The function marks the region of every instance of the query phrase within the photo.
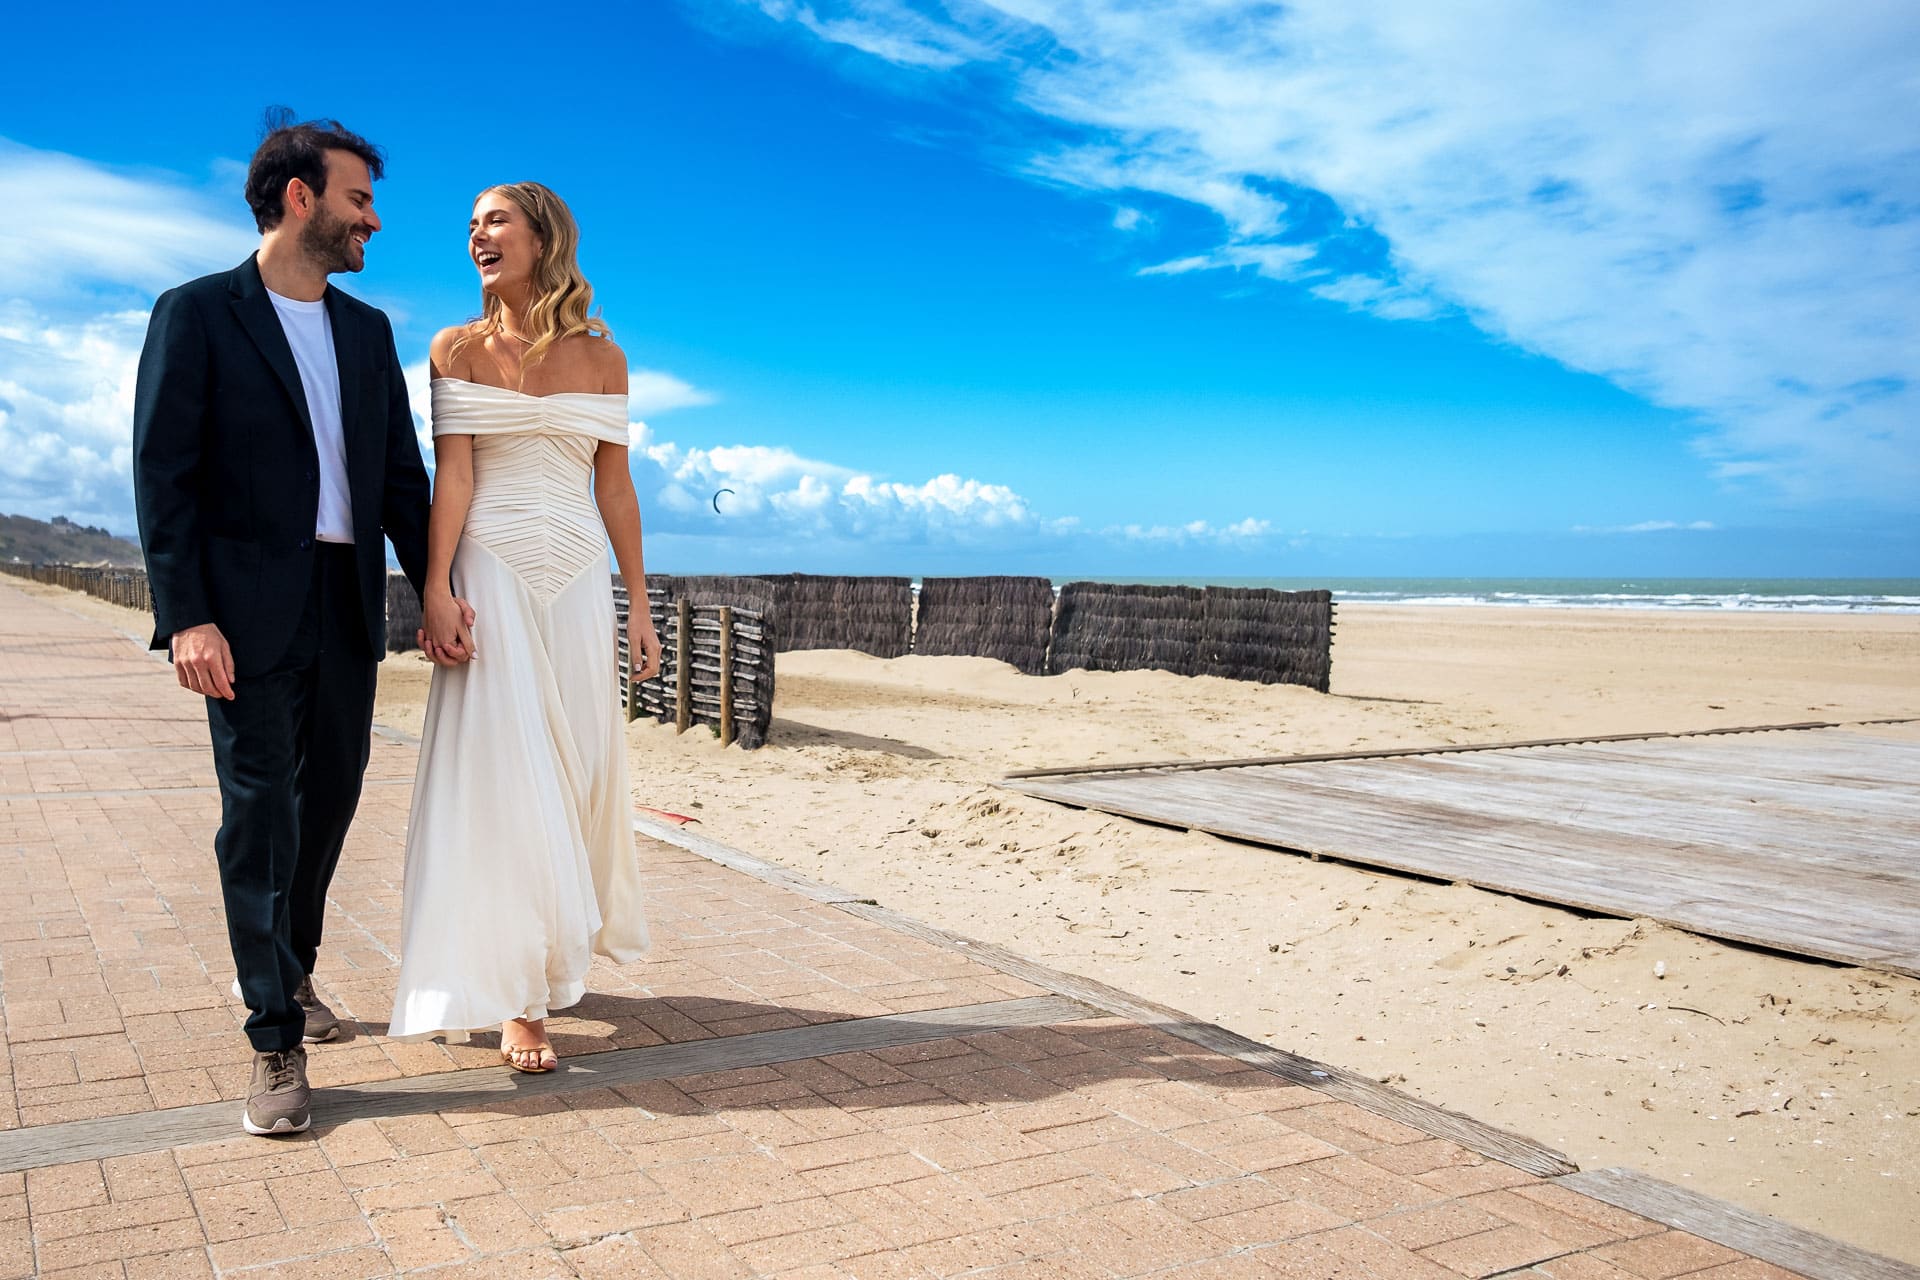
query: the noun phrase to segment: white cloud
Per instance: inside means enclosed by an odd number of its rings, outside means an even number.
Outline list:
[[[944,71],[989,54],[988,46],[955,29],[892,0],[851,0],[839,6],[840,13],[823,17],[814,5],[794,0],[754,0],[761,10],[777,21],[792,21],[828,43],[849,47],[900,65]]]
[[[893,482],[855,468],[804,457],[785,447],[757,445],[687,447],[661,439],[648,427],[637,432],[636,469],[645,502],[650,491],[671,516],[675,532],[748,533],[761,539],[824,536],[892,542],[946,541],[955,542],[1053,533],[1064,526],[1037,516],[1023,498],[1008,487],[945,473],[919,483]],[[723,488],[731,491],[715,510],[714,499]]]
[[[44,307],[60,307],[76,293],[89,298],[103,285],[150,299],[165,288],[244,259],[256,241],[243,205],[236,200],[222,206],[173,176],[123,172],[59,153],[36,150],[0,138],[0,208],[7,209],[7,234],[0,237],[0,282],[7,298],[31,300]]]
[[[7,209],[7,233],[0,237],[0,510],[43,518],[59,514],[131,535],[135,528],[130,479],[131,414],[134,377],[151,299],[161,289],[244,259],[254,240],[243,206],[223,207],[175,176],[118,170],[0,139],[0,206]]]
[[[1571,531],[1578,534],[1632,534],[1677,531],[1712,531],[1718,527],[1712,522],[1703,520],[1684,522],[1666,520],[1649,520],[1626,525],[1612,526],[1597,526],[1575,525]]]
[[[135,528],[129,480],[132,397],[136,367],[147,316],[139,311],[110,314],[77,323],[56,322],[21,300],[0,303],[0,510],[43,518],[64,514],[82,523],[103,525],[118,533],[131,534]]]
[[[696,407],[714,403],[716,396],[664,371],[632,368],[629,372],[629,401],[631,410],[636,416],[644,417],[686,407]]]
[[[1216,526],[1205,520],[1193,520],[1181,525],[1150,525],[1130,524],[1110,527],[1104,531],[1106,536],[1129,542],[1182,546],[1199,545],[1233,546],[1244,545],[1265,539],[1274,532],[1271,522],[1263,519],[1248,517],[1224,526]]]
[[[1217,241],[1143,270],[1148,275],[1232,268],[1291,282],[1331,301],[1398,320],[1462,313],[1491,334],[1701,419],[1700,449],[1729,481],[1760,476],[1788,497],[1911,499],[1920,474],[1920,147],[1898,121],[1920,117],[1920,26],[1899,3],[1849,5],[1843,17],[1817,6],[1546,7],[1507,0],[1436,6],[1420,0],[1308,0],[1285,6],[1229,0],[975,0],[949,7],[944,23],[891,4],[845,4],[830,13],[861,24],[866,51],[916,69],[937,65],[914,50],[971,55],[1003,72],[1011,99],[1045,120],[1026,165],[1035,177],[1133,201],[1148,193],[1196,203],[1220,217]],[[1056,143],[1061,122],[1080,131],[1075,142]],[[905,56],[889,52],[888,37],[910,42]]]

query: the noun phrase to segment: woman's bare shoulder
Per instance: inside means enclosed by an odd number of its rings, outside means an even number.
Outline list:
[[[594,369],[603,383],[603,391],[622,395],[628,391],[628,364],[624,352],[610,337],[596,336],[587,341],[585,348],[590,354]]]
[[[437,332],[430,343],[430,364],[434,376],[452,376],[450,365],[455,345],[461,338],[471,335],[474,329],[470,322],[446,327]]]

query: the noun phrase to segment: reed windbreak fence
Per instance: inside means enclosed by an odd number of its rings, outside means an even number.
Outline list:
[[[925,578],[916,594],[908,578],[795,575],[648,577],[665,585],[671,599],[742,604],[764,611],[779,651],[843,647],[887,658],[913,654],[992,657],[1033,675],[1080,669],[1110,671],[1154,669],[1264,683],[1287,683],[1328,690],[1335,605],[1329,591],[1069,582],[1056,591],[1048,578],[1009,576]]]
[[[86,593],[118,606],[151,612],[151,596],[144,570],[119,567],[79,566],[56,564],[35,564],[7,561],[0,563],[0,570],[17,577]]]
[[[1034,577],[984,576],[924,579],[919,592],[912,651],[928,655],[980,656],[1003,661],[1027,675],[1045,675],[1054,611],[1054,592],[1047,579]]]
[[[1243,681],[1298,684],[1325,692],[1329,689],[1334,605],[1329,591],[1285,592],[1261,588],[1146,586],[1077,582],[1062,586],[1053,626],[1048,670],[1058,672],[1078,668],[1109,671],[1159,669],[1186,675],[1211,675]]]
[[[812,648],[846,648],[888,658],[910,653],[992,657],[1028,674],[1156,669],[1182,674],[1329,689],[1335,604],[1329,591],[1069,582],[1056,592],[1046,578],[1005,576],[927,578],[916,594],[909,578],[812,575],[649,575],[650,610],[667,652],[667,673],[646,682],[633,683],[623,641],[620,689],[631,720],[643,714],[685,726],[702,722],[749,747],[763,744],[771,723],[775,652]],[[7,573],[90,593],[126,607],[151,609],[146,577],[140,570],[2,563]],[[419,604],[402,574],[388,578],[388,638],[393,650],[412,649]],[[626,594],[616,578],[616,608],[625,620]]]

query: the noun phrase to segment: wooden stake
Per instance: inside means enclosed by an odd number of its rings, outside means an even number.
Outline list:
[[[719,611],[720,641],[720,739],[723,747],[731,745],[735,738],[733,694],[733,624],[731,607],[723,605]]]
[[[692,634],[690,601],[684,598],[678,601],[676,645],[676,733],[683,733],[690,727],[692,714],[691,689],[691,638]]]

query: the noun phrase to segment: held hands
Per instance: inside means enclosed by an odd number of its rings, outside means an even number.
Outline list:
[[[230,700],[234,698],[233,684],[235,669],[230,646],[215,623],[206,623],[176,632],[171,639],[171,649],[177,681],[181,686],[204,696]]]
[[[478,657],[472,632],[476,616],[471,606],[464,600],[444,590],[430,590],[423,604],[423,626],[416,634],[416,643],[430,660],[441,667],[455,667]]]

